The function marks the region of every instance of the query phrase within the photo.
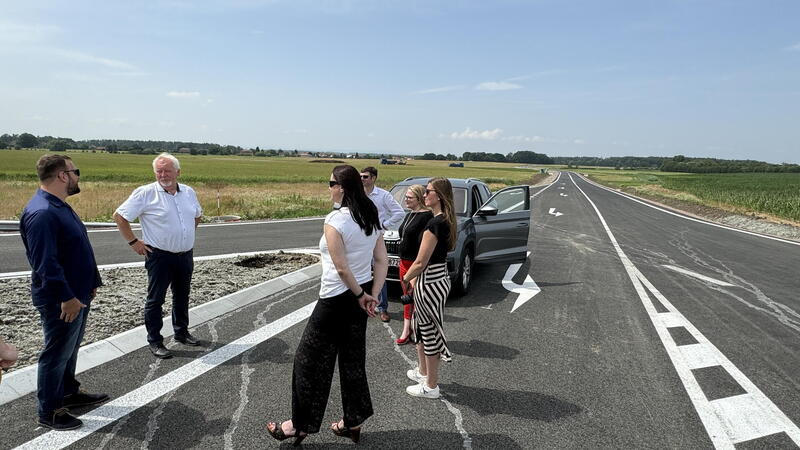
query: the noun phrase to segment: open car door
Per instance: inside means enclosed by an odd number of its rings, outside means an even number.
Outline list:
[[[473,217],[476,234],[475,262],[487,263],[492,262],[523,262],[527,256],[528,245],[527,245],[530,226],[530,193],[529,186],[523,185],[505,188],[492,195],[478,210]]]

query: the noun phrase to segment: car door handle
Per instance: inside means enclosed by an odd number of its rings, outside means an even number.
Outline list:
[[[516,225],[516,228],[526,228],[530,225],[526,222],[521,222]]]

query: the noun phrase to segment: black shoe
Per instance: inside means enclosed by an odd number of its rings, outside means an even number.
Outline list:
[[[40,417],[37,422],[41,426],[55,430],[60,431],[72,430],[80,428],[83,424],[81,420],[71,415],[66,408],[60,408],[53,412],[52,417],[46,419]]]
[[[172,357],[172,353],[162,344],[164,343],[159,343],[157,344],[149,344],[149,348],[152,354],[158,358],[163,359],[168,359]]]
[[[65,396],[63,400],[62,408],[75,408],[96,405],[107,401],[111,398],[106,394],[102,393],[98,394],[91,394],[80,389],[77,393]]]
[[[199,346],[201,342],[187,332],[186,334],[175,335],[175,340],[185,345],[194,346]]]

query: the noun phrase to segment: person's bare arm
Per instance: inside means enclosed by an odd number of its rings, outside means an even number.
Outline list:
[[[435,234],[428,230],[426,230],[423,234],[421,245],[416,259],[408,270],[402,280],[407,283],[416,278],[424,269],[428,264],[430,258],[437,244],[438,240]]]
[[[137,238],[133,232],[129,222],[119,214],[115,213],[113,217],[121,234],[125,241],[127,243]],[[152,252],[151,248],[142,240],[137,240],[131,247],[137,254],[142,255]]]
[[[359,295],[362,291],[360,286],[348,265],[344,243],[340,233],[332,226],[326,224],[324,227],[324,234],[330,256],[340,278],[348,288],[354,295]],[[359,303],[366,312],[371,317],[375,315],[374,308],[364,308],[373,303],[377,304],[377,300],[374,295],[364,292],[359,299]]]

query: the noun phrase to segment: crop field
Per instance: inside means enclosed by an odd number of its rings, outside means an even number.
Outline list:
[[[322,215],[331,210],[327,184],[331,171],[338,163],[318,163],[309,158],[178,155],[181,162],[181,182],[191,185],[197,192],[206,216],[237,215],[245,219],[284,218]],[[81,193],[67,200],[85,221],[108,221],[118,205],[122,203],[136,186],[154,181],[151,163],[154,155],[115,154],[71,151],[67,153],[81,170]],[[378,185],[388,189],[396,182],[411,176],[477,177],[488,183],[493,190],[510,185],[527,183],[538,170],[518,168],[514,164],[475,162],[466,162],[464,168],[451,168],[448,161],[411,161],[406,165],[379,165],[379,160],[355,159],[342,159],[358,169],[371,165],[379,169]],[[38,185],[34,164],[45,151],[16,150],[0,150],[0,219],[16,219]]]
[[[795,222],[800,222],[800,173],[756,173],[700,174],[674,173],[651,171],[628,171],[580,169],[593,179],[604,184],[616,187],[628,187],[637,192],[719,207],[741,213],[760,213]]]

